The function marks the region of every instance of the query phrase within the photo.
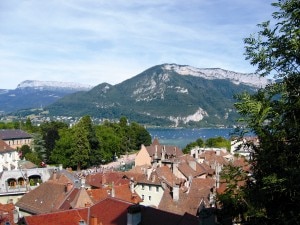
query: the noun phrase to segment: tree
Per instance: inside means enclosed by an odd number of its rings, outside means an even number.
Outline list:
[[[194,142],[188,143],[183,150],[182,150],[184,154],[190,154],[190,151],[194,148],[198,146],[199,147],[204,147],[204,143],[203,139],[199,138]]]
[[[45,143],[44,145],[46,149],[45,161],[48,163],[52,163],[50,159],[51,154],[55,147],[55,144],[58,139],[59,141],[60,136],[59,135],[59,130],[64,128],[68,128],[68,126],[66,123],[54,121],[49,122],[43,123],[40,126],[40,131],[42,135],[43,139]]]
[[[32,151],[28,145],[22,145],[20,149],[19,150],[19,154],[21,159],[23,160],[25,156],[27,153],[31,153]]]
[[[34,133],[36,134],[33,134],[33,143],[32,145],[33,153],[35,153],[37,158],[40,160],[38,163],[38,165],[39,165],[41,161],[46,161],[45,160],[46,156],[46,152],[45,143],[43,139],[42,140],[42,135],[38,133]]]
[[[223,148],[227,148],[227,150],[230,150],[230,141],[222,137],[216,137],[214,138],[208,138],[205,142],[205,146],[208,147]]]
[[[80,171],[82,167],[86,167],[88,164],[90,150],[90,146],[88,138],[88,132],[83,125],[83,121],[80,121],[79,123],[74,126],[74,140],[73,138],[74,143],[73,148],[73,152],[71,156],[71,162],[75,165],[77,166],[77,171]]]
[[[226,221],[227,218],[230,218],[230,222],[231,221],[236,219],[238,223],[246,221],[245,220],[246,213],[248,209],[248,205],[245,199],[245,193],[244,189],[245,187],[244,183],[246,180],[247,175],[244,170],[240,167],[235,166],[231,164],[227,164],[222,170],[220,174],[221,182],[226,183],[226,188],[225,193],[219,194],[217,196],[219,200],[222,204],[221,217],[221,221]]]
[[[88,143],[89,143],[89,159],[87,165],[87,166],[91,166],[100,164],[101,162],[101,158],[99,152],[100,143],[96,135],[95,127],[93,124],[90,116],[86,115],[87,116],[83,116],[79,122],[78,125],[82,126],[85,131],[86,131]]]
[[[275,83],[271,84],[252,95],[244,93],[237,96],[238,101],[235,105],[242,117],[242,121],[259,139],[259,146],[252,146],[254,151],[252,157],[251,162],[253,166],[252,177],[256,182],[248,182],[246,196],[248,203],[256,209],[257,215],[260,215],[260,224],[299,224],[300,218],[300,153],[299,149],[300,143],[300,76],[299,72],[300,52],[300,0],[279,0],[279,2],[271,4],[279,10],[273,13],[274,25],[269,21],[258,25],[260,30],[256,36],[253,35],[245,39],[246,54],[246,59],[250,60],[251,64],[257,66],[257,72],[262,76],[272,75],[280,80]]]
[[[72,129],[64,128],[60,130],[59,131],[59,136],[60,136],[59,140],[57,140],[54,148],[52,152],[51,151],[50,160],[53,162],[57,164],[61,164],[65,167],[69,167],[72,166],[70,157],[71,157],[74,144],[75,144],[73,140],[74,133]]]

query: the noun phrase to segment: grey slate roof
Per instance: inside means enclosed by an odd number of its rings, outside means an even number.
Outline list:
[[[3,140],[21,139],[33,138],[31,137],[33,136],[24,131],[19,129],[1,129],[0,132],[0,139]]]

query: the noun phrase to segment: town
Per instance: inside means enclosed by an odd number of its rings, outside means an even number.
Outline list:
[[[17,150],[23,145],[31,145],[33,139],[31,135],[24,131],[17,129],[2,129],[0,133],[0,163],[1,185],[0,194],[1,203],[0,208],[1,220],[9,224],[24,224],[28,225],[43,224],[53,224],[54,220],[58,224],[106,225],[111,224],[128,224],[132,225],[143,224],[169,224],[190,224],[218,224],[217,212],[220,207],[216,198],[217,194],[225,191],[227,184],[219,177],[223,167],[229,164],[240,167],[246,171],[250,169],[246,159],[250,155],[246,150],[237,155],[233,149],[231,154],[224,148],[204,148],[196,147],[191,150],[189,154],[185,154],[176,146],[161,145],[158,139],[153,139],[152,143],[148,146],[141,145],[140,150],[133,154],[123,155],[109,164],[77,171],[70,168],[63,168],[62,165],[41,167],[25,159],[21,160]],[[134,165],[127,170],[123,169],[127,164]],[[237,147],[239,143],[234,143],[233,148]]]

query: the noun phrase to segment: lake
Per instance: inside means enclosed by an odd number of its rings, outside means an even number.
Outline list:
[[[200,138],[204,140],[214,137],[218,137],[220,136],[225,138],[228,139],[230,138],[230,134],[232,133],[234,129],[232,128],[200,128],[196,129],[180,128],[147,128],[147,130],[150,134],[152,138],[153,139],[157,137],[160,143],[161,144],[170,145],[174,145],[179,147],[182,149],[189,143],[196,141],[199,137]]]

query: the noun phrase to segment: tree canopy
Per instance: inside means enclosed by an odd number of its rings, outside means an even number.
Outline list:
[[[277,81],[261,89],[256,94],[243,93],[237,96],[238,101],[235,106],[242,117],[240,121],[259,138],[259,146],[252,146],[253,150],[250,162],[253,168],[246,188],[244,192],[245,196],[246,216],[253,218],[251,224],[299,224],[300,218],[300,142],[300,76],[299,72],[300,52],[300,0],[281,0],[272,4],[277,10],[272,15],[274,20],[261,23],[258,26],[260,30],[257,34],[245,39],[246,58],[252,65],[257,66],[257,72],[262,76],[273,76]]]

